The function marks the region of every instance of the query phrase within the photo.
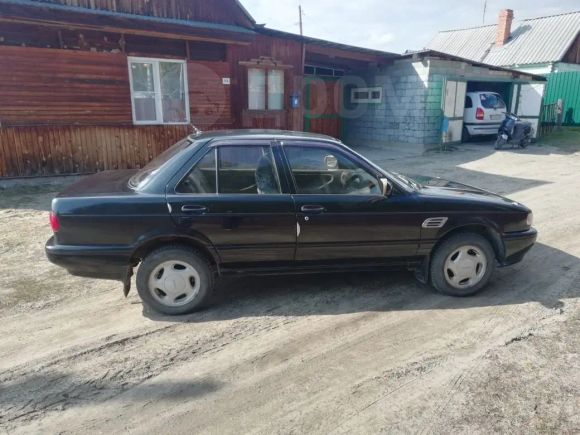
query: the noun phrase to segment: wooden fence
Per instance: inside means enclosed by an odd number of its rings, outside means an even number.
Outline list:
[[[191,132],[191,127],[185,125],[136,127],[131,125],[118,127],[96,126],[55,126],[9,127],[0,128],[0,177],[48,176],[66,174],[83,174],[106,170],[137,168],[142,167],[164,150]]]
[[[557,126],[558,122],[558,102],[550,104],[546,104],[542,106],[540,118],[540,127],[539,136],[543,136],[550,133]]]

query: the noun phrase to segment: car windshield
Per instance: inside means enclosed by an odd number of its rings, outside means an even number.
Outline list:
[[[410,187],[416,190],[420,189],[423,187],[418,181],[396,172],[391,172],[398,180],[402,181]]]
[[[506,105],[500,95],[493,93],[481,93],[480,96],[481,103],[484,108],[489,109],[505,109]]]
[[[193,141],[189,138],[186,138],[175,144],[151,161],[151,162],[138,172],[130,179],[129,184],[131,188],[138,189],[142,188],[158,171],[163,165],[190,145]]]
[[[344,147],[357,156],[371,166],[377,170],[377,172],[385,175],[391,179],[396,179],[400,183],[402,182],[404,186],[413,190],[419,190],[422,186],[415,180],[411,180],[411,179],[396,172],[387,170],[384,169],[362,155],[358,153],[349,147],[343,144]]]

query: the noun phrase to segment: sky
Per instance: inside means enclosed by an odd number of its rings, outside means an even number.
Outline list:
[[[473,27],[482,25],[484,0],[348,0],[241,0],[243,4],[258,22],[271,28],[295,33],[299,33],[298,20],[298,4],[302,5],[305,15],[303,19],[305,35],[358,46],[400,53],[408,49],[415,50],[424,48],[436,31],[460,28]],[[509,8],[514,10],[516,20],[580,10],[579,0],[488,0],[485,24],[496,24],[499,9]]]

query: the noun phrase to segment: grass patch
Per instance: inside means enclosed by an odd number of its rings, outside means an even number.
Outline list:
[[[580,127],[563,127],[560,129],[556,129],[552,132],[540,138],[537,145],[544,146],[552,146],[560,148],[567,151],[575,151],[580,150]]]

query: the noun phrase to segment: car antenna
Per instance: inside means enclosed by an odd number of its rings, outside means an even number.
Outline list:
[[[193,131],[193,135],[195,136],[198,136],[202,134],[203,132],[203,131],[199,129],[192,123],[190,123],[190,125]]]

